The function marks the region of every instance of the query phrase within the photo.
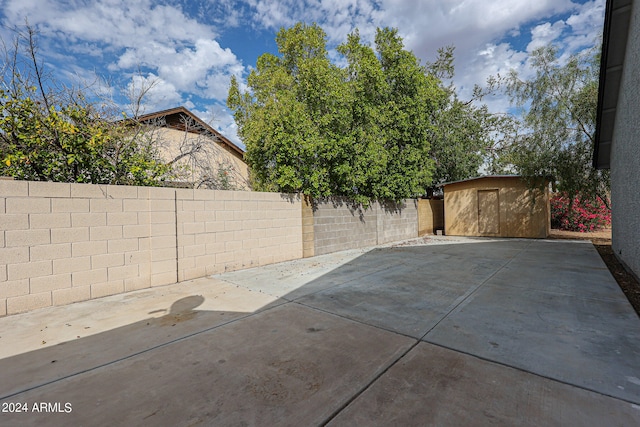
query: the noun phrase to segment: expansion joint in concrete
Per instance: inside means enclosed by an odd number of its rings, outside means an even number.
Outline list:
[[[473,287],[456,303],[452,306],[448,312],[444,315],[421,337],[421,340],[425,340],[426,336],[430,333],[443,321],[447,318],[453,313],[460,307],[464,306],[471,298],[480,289],[495,276],[512,262],[516,258],[527,249],[528,249],[532,242],[529,242],[526,246],[518,251],[518,253],[497,269],[488,277],[483,281],[477,285]]]
[[[425,343],[439,347],[477,359],[489,363],[518,371],[526,374],[531,375],[560,384],[603,396],[609,398],[628,403],[635,406],[639,406],[637,402],[600,391],[596,389],[583,386],[570,382],[561,380],[551,376],[543,375],[534,371],[488,358],[479,355],[474,353],[463,351],[459,349],[422,339]]]

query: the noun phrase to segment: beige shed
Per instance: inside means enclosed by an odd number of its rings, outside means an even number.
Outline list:
[[[547,238],[550,231],[550,210],[548,180],[545,180],[544,190],[530,189],[528,183],[519,176],[507,175],[505,176],[487,176],[442,184],[444,192],[444,219],[446,235],[500,237]]]

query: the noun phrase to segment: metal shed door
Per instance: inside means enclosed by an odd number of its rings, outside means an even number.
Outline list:
[[[498,195],[499,190],[478,190],[477,194],[478,200],[478,228],[479,234],[499,234],[499,199]]]

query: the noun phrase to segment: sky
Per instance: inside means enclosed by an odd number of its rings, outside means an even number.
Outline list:
[[[38,46],[45,67],[55,79],[65,82],[98,82],[98,90],[109,95],[126,111],[125,94],[155,82],[144,101],[144,112],[148,113],[183,105],[242,147],[232,115],[225,105],[230,79],[233,74],[243,83],[260,55],[267,52],[277,54],[275,36],[280,28],[293,26],[296,22],[317,23],[325,30],[330,57],[339,60],[335,47],[346,40],[347,34],[358,28],[363,41],[373,44],[373,38],[377,27],[396,27],[405,44],[423,63],[437,59],[437,48],[454,45],[456,76],[453,81],[462,99],[469,98],[474,84],[483,84],[490,75],[504,74],[513,68],[526,77],[530,72],[527,61],[533,49],[552,43],[561,47],[564,57],[599,44],[604,18],[605,0],[241,0],[0,0],[0,35],[6,44],[12,37],[11,28],[22,25],[26,20],[39,31]],[[499,96],[486,101],[495,112],[508,109],[508,100]]]

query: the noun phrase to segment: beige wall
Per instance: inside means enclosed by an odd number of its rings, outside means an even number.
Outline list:
[[[178,189],[0,180],[0,315],[12,314],[52,305],[60,305],[145,288],[169,284],[218,272],[260,265],[302,257],[301,202],[272,193]]]
[[[549,196],[547,187],[544,191],[536,190],[529,190],[527,184],[518,178],[490,178],[486,178],[445,185],[444,193],[445,235],[475,236],[543,238],[548,237],[550,225]],[[483,233],[479,230],[478,197],[478,192],[484,190],[498,190],[498,228],[496,233]],[[536,203],[532,203],[532,195],[536,195]]]
[[[303,248],[303,257],[311,257],[316,255],[315,250],[314,216],[313,208],[311,198],[307,197],[303,197],[302,202],[302,226]]]
[[[418,236],[417,202],[411,199],[392,206],[375,203],[363,212],[351,209],[348,204],[320,203],[313,208],[294,195],[240,191],[225,191],[0,180],[0,316],[179,282],[217,273],[262,265],[347,249],[369,246]]]
[[[420,236],[427,234],[434,234],[437,229],[444,229],[444,200],[422,199],[418,199],[418,232]]]
[[[213,168],[217,166],[219,162],[230,167],[233,171],[230,178],[234,188],[241,190],[249,190],[249,169],[246,163],[235,153],[202,135],[175,129],[160,127],[153,129],[154,135],[160,141],[161,153],[164,160],[169,161],[181,155],[180,146],[188,146],[199,140],[207,139],[207,148],[202,153],[196,154],[199,159],[195,162],[187,156],[178,162],[181,166],[185,167],[189,170],[185,174],[185,180],[192,182],[197,182],[199,177],[203,172],[202,168],[198,165],[206,164]]]
[[[299,258],[306,256],[403,239],[417,236],[417,209],[415,201],[406,201],[394,210],[374,204],[363,218],[344,206],[323,203],[315,211],[296,196],[268,193],[59,183],[0,180],[0,316],[179,282],[212,274]],[[362,228],[372,228],[370,241],[363,238]]]
[[[182,281],[213,274],[274,263],[302,257],[302,234],[301,201],[296,198],[284,197],[280,194],[237,191],[189,190],[177,190],[177,213],[178,281]]]

